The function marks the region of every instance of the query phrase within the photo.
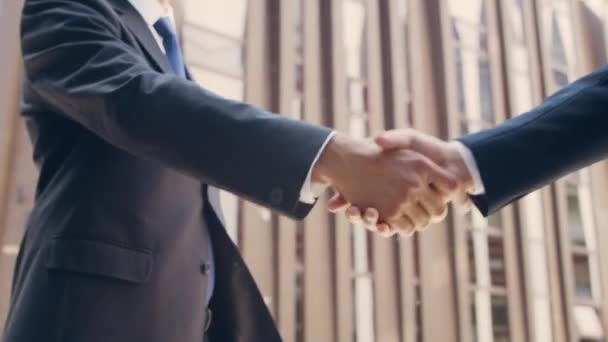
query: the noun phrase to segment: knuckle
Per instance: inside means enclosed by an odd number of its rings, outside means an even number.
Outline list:
[[[444,205],[438,205],[431,207],[432,213],[430,213],[434,216],[442,216],[445,212],[447,209],[448,208]]]
[[[421,172],[425,170],[427,166],[425,160],[420,157],[420,156],[417,155],[412,157],[412,165],[414,169],[418,172]]]
[[[402,199],[406,199],[410,197],[412,194],[412,192],[419,188],[421,186],[421,182],[419,180],[412,177],[405,177],[407,178],[403,178],[399,185],[400,191],[400,193],[402,197]]]
[[[445,179],[445,184],[449,191],[454,192],[458,190],[459,184],[457,180],[453,177],[450,176]]]

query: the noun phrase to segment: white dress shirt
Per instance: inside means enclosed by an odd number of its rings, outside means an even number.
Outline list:
[[[136,9],[147,24],[150,31],[156,40],[162,52],[165,52],[162,39],[154,28],[154,24],[162,17],[168,17],[175,28],[175,24],[173,8],[169,6],[165,9],[158,0],[129,0],[132,5]],[[312,205],[324,190],[324,186],[311,182],[311,176],[313,168],[326,146],[336,133],[332,132],[328,137],[320,149],[310,168],[305,180],[301,188],[300,195],[300,202]],[[211,243],[209,246],[210,252],[209,259],[210,269],[208,275],[209,282],[207,300],[209,300],[214,289],[215,281],[214,263]],[[223,217],[219,203],[210,203],[219,218]]]
[[[473,188],[469,193],[471,195],[481,195],[485,194],[485,189],[478,166],[473,154],[470,149],[459,141],[452,142],[457,148],[461,156],[464,161],[468,171],[472,178],[474,183]]]

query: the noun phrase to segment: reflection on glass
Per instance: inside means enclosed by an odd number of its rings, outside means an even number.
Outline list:
[[[367,84],[361,80],[355,79],[348,79],[348,97],[349,109],[352,114],[362,114],[366,113],[368,108],[367,93]]]
[[[527,41],[525,33],[524,17],[522,0],[509,0],[510,8],[509,17],[511,21],[511,25],[510,25],[513,41],[513,43],[521,45],[526,45]]]
[[[187,63],[192,66],[199,66],[203,68],[210,69],[234,78],[242,78],[243,74],[243,66],[242,41],[233,38],[227,37],[200,26],[189,25],[183,28],[184,40],[184,50],[186,55]]]
[[[492,86],[490,74],[490,69],[489,64],[487,60],[480,60],[479,65],[479,75],[481,110],[482,120],[483,118],[484,123],[492,125],[494,122],[493,104],[492,95]]]
[[[416,296],[416,341],[421,342],[423,341],[422,320],[422,303],[421,290],[420,285],[417,285],[415,290]]]
[[[488,225],[493,228],[502,229],[502,217],[500,213],[494,213],[487,218],[488,222]]]
[[[478,334],[477,313],[477,309],[475,293],[473,291],[470,297],[471,301],[470,305],[471,309],[471,332],[473,336],[473,341],[479,341]]]
[[[563,39],[562,35],[556,14],[554,14],[552,18],[552,59],[553,63],[560,65],[568,65],[568,60]]]
[[[303,55],[303,4],[302,0],[294,0],[293,8],[295,13],[294,14],[294,26],[295,32],[294,36],[295,40],[296,55]]]
[[[366,11],[363,2],[358,0],[344,0],[343,5],[344,38],[346,59],[346,70],[348,77],[365,79],[366,77],[365,29],[366,23]]]
[[[469,282],[474,285],[478,284],[477,283],[477,278],[476,262],[475,248],[472,231],[468,231],[466,235],[467,235],[467,252],[469,272]]]
[[[405,94],[404,98],[406,102],[406,121],[409,126],[413,126],[413,113],[411,109],[412,104],[410,92],[411,80],[409,52],[410,52],[409,29],[409,25],[408,10],[409,0],[398,0],[398,18],[401,28],[401,33],[404,38],[404,46],[403,56],[405,75],[404,89],[403,90]]]
[[[351,113],[356,114],[366,113],[368,111],[367,98],[367,71],[366,48],[366,10],[362,1],[354,0],[346,0],[343,2],[344,28],[344,40],[346,63],[347,85],[347,93],[348,105]]]
[[[295,273],[295,295],[296,299],[295,312],[295,330],[296,342],[304,342],[304,319],[305,315],[303,299],[304,295],[304,275],[301,271]]]
[[[563,71],[559,70],[553,70],[552,74],[554,83],[557,88],[562,88],[565,86],[569,83],[569,79],[567,73]]]
[[[466,110],[465,87],[463,71],[463,65],[461,53],[459,48],[455,48],[456,74],[457,96],[458,110],[459,117],[466,118]],[[465,119],[460,121],[464,124],[464,127],[461,127],[461,133],[464,134],[468,133],[467,120]]]
[[[205,27],[210,30],[224,36],[242,41],[245,29],[248,0],[182,0],[184,5],[184,11],[186,23]]]
[[[482,128],[490,126],[494,121],[491,70],[488,58],[488,38],[487,34],[485,1],[479,0],[450,0],[451,24],[452,36],[454,44],[456,83],[458,113],[461,117],[461,134],[470,131],[476,131]]]
[[[489,247],[489,251],[490,263],[489,261],[492,287],[493,286],[501,288],[506,288],[506,279],[504,257],[504,250],[502,237],[496,236],[489,236],[488,241]]]
[[[573,244],[584,247],[586,244],[583,224],[581,212],[580,201],[577,185],[573,184],[569,184],[566,186],[567,196],[567,202],[568,230],[570,239]]]
[[[575,285],[576,297],[579,299],[583,299],[592,300],[593,296],[592,295],[591,280],[589,260],[588,256],[583,254],[576,254],[576,252],[573,256],[574,271]]]
[[[492,296],[492,310],[493,330],[494,342],[509,342],[509,330],[508,307],[507,298],[504,296]]]
[[[546,7],[544,11],[546,39],[549,44],[548,49],[551,53],[551,76],[553,83],[550,87],[554,92],[568,83],[574,69],[575,57],[571,12],[569,3],[565,1],[552,1],[546,3]]]

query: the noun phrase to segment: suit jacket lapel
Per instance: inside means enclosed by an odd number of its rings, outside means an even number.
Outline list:
[[[172,69],[164,53],[163,53],[144,19],[141,16],[137,10],[132,6],[128,0],[112,0],[111,2],[119,14],[124,18],[124,22],[129,29],[130,29],[149,57],[154,63],[156,67],[166,73],[172,73]]]

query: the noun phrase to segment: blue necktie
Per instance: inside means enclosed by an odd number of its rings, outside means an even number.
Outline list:
[[[168,17],[161,17],[153,26],[162,39],[165,50],[165,53],[172,68],[175,74],[183,78],[186,78],[185,66],[184,63],[180,45],[176,34]]]

